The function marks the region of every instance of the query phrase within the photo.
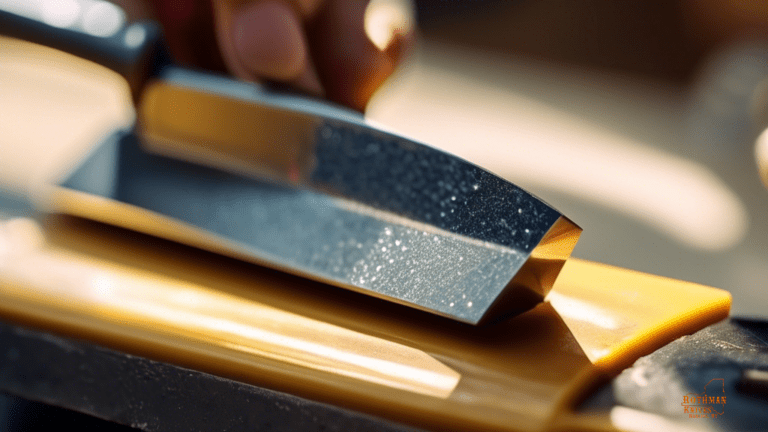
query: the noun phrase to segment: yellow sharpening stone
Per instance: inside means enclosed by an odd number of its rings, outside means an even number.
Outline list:
[[[571,410],[594,386],[643,355],[678,337],[725,318],[730,310],[730,295],[725,291],[574,259],[565,266],[547,302],[521,316],[489,326],[477,328],[353,293],[147,236],[74,218],[50,217],[41,224],[30,219],[0,220],[0,318],[152,358],[435,430],[505,430],[532,431],[568,428],[612,430],[608,417],[579,419]]]

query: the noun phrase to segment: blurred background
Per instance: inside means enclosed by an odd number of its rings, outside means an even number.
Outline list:
[[[754,153],[755,140],[768,123],[768,7],[763,1],[579,1],[417,0],[413,6],[419,23],[419,41],[403,68],[375,95],[366,112],[367,118],[418,140],[451,151],[537,194],[585,229],[573,256],[646,272],[723,288],[734,293],[733,314],[768,318],[768,193],[761,183]],[[0,187],[9,195],[32,196],[38,185],[57,176],[115,128],[130,127],[134,117],[127,89],[115,74],[55,51],[8,39],[0,39]],[[152,15],[140,0],[121,0],[128,21]],[[380,0],[381,12],[393,1]]]

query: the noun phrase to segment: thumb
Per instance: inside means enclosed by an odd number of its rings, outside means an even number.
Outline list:
[[[304,32],[304,25],[301,10],[292,3],[278,0],[266,0],[262,1],[240,2],[219,1],[214,2],[214,10],[217,38],[226,66],[238,77],[249,80],[261,78],[285,82],[319,95],[322,94],[322,88],[312,65]]]

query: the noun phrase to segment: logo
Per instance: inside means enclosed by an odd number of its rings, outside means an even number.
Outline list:
[[[717,418],[724,414],[726,402],[724,379],[720,378],[716,378],[711,380],[705,385],[703,393],[688,393],[682,397],[682,402],[683,412],[689,415],[689,418]]]

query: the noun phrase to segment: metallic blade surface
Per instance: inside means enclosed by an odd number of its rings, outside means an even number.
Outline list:
[[[277,176],[425,223],[458,234],[508,247],[524,253],[530,252],[560,216],[558,211],[514,185],[460,158],[370,126],[359,114],[306,98],[271,93],[259,87],[180,69],[171,69],[162,80],[147,89],[140,115],[143,136],[162,152],[162,144],[174,143],[181,152],[204,148],[212,153],[228,144],[225,152],[234,153],[232,160],[245,160],[249,154],[265,155],[269,150],[293,157],[270,170]],[[279,126],[277,132],[264,130],[264,123]],[[255,170],[266,159],[260,156],[253,164]],[[239,139],[240,148],[234,149],[232,142]],[[256,125],[254,118],[269,119]],[[245,106],[256,113],[248,117]],[[214,157],[202,162],[215,163]]]
[[[143,146],[130,134],[102,145],[62,185],[66,189],[99,196],[150,212],[155,228],[111,216],[109,222],[205,247],[220,242],[217,251],[473,324],[532,307],[545,296],[581,230],[548,205],[514,185],[459,158],[368,125],[359,115],[310,99],[273,93],[253,85],[173,68],[162,79],[148,86],[138,113]],[[170,233],[169,220],[200,231],[198,238],[214,237],[203,243],[193,236]],[[83,213],[75,204],[63,211]],[[105,219],[104,215],[80,214],[94,219]],[[535,251],[545,246],[545,255]]]

